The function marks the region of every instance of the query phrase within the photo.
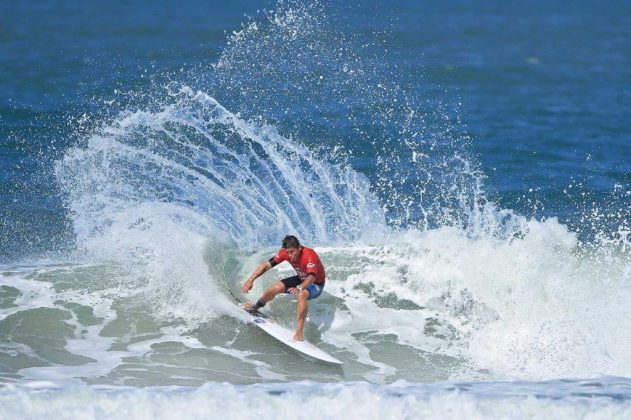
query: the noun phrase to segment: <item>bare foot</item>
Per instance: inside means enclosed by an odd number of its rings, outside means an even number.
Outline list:
[[[304,337],[303,334],[300,334],[296,333],[293,338],[293,340],[298,341],[304,341]]]
[[[254,308],[255,305],[252,303],[248,301],[248,302],[243,303],[242,306],[245,310],[251,313],[257,312],[256,311]]]

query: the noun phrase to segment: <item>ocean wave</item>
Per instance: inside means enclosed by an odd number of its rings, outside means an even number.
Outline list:
[[[628,381],[615,378],[600,378],[588,381],[569,381],[537,384],[512,382],[498,383],[415,385],[402,383],[389,386],[378,386],[361,383],[319,384],[311,382],[301,382],[286,384],[239,386],[222,383],[207,384],[199,388],[173,387],[128,388],[80,387],[59,388],[42,383],[33,385],[29,388],[9,385],[0,390],[0,415],[7,418],[49,418],[52,414],[56,418],[120,418],[133,419],[182,417],[189,418],[227,416],[238,419],[266,416],[306,419],[317,418],[365,418],[369,419],[396,418],[460,419],[465,418],[575,418],[620,419],[627,418],[631,413]]]

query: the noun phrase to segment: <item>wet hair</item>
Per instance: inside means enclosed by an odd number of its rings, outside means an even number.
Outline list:
[[[296,248],[300,247],[300,243],[298,239],[294,236],[292,235],[288,235],[283,238],[282,245],[282,249],[293,248],[291,247]]]

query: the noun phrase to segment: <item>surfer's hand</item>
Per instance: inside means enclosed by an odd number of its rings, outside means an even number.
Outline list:
[[[247,294],[253,286],[253,282],[249,280],[247,280],[242,287],[242,292],[245,294]]]
[[[294,295],[298,295],[300,293],[300,289],[296,288],[297,287],[292,287],[287,290],[288,292]]]

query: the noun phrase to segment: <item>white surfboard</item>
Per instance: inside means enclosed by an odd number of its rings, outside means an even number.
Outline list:
[[[246,311],[250,316],[250,321],[254,324],[273,337],[277,339],[286,345],[306,355],[325,362],[342,365],[344,363],[328,354],[306,340],[302,341],[293,340],[294,332],[283,327],[270,318],[259,312],[253,314]]]

